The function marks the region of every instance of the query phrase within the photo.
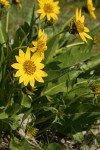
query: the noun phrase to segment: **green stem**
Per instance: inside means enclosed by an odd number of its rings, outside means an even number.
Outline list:
[[[66,31],[66,29],[69,25],[72,20],[73,20],[74,16],[73,16],[65,23],[60,32],[63,32],[65,29]],[[69,31],[69,30],[68,29],[68,31]]]
[[[54,35],[55,36],[57,36],[62,33],[70,31],[69,30],[69,25],[72,20],[74,17],[73,15],[64,25],[61,30]]]
[[[41,95],[37,97],[33,99],[33,100],[32,104],[37,100],[42,97]]]
[[[40,124],[41,123],[46,122],[46,121],[51,119],[54,118],[55,114],[51,114],[50,116],[43,118],[42,118],[37,121],[36,120],[36,124]]]
[[[66,107],[68,107],[73,103],[83,96],[89,95],[91,93],[85,93],[75,98],[66,105]]]
[[[76,46],[81,45],[85,44],[83,43],[85,42],[76,42],[78,43],[70,44],[57,50],[56,51],[54,55],[55,56],[57,54],[62,53],[60,52],[64,51],[64,49]]]
[[[78,42],[76,43],[67,45],[67,49],[68,48],[75,46],[82,45],[85,43],[83,42]]]
[[[9,20],[9,12],[8,10],[6,17],[6,32],[8,33]]]
[[[15,48],[10,52],[12,52],[19,49],[23,48],[27,48],[27,46],[20,46]]]
[[[22,40],[20,45],[21,47],[27,38],[29,34],[29,32]]]
[[[73,15],[64,25],[60,31],[53,36],[57,36],[62,33],[70,31],[69,30],[69,25],[72,20],[74,17]]]

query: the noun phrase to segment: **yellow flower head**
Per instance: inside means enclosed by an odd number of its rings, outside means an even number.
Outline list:
[[[100,97],[100,85],[91,85],[91,87],[90,87],[93,92],[95,95]]]
[[[38,57],[42,57],[44,60],[44,51],[48,50],[47,49],[46,43],[47,39],[47,35],[46,35],[43,33],[45,32],[40,29],[39,31],[37,40],[32,42],[32,43],[34,47],[33,47],[29,49],[33,52],[35,52],[40,56]]]
[[[36,136],[39,130],[39,129],[32,127],[28,127],[27,132],[26,130],[26,135],[30,137],[35,136]]]
[[[0,4],[5,5],[3,6],[11,7],[11,5],[8,0],[0,0]]]
[[[16,3],[20,9],[22,9],[22,5],[20,1],[21,0],[15,0]]]
[[[38,0],[38,2],[40,7],[41,8],[37,10],[37,13],[41,14],[40,17],[40,19],[42,19],[46,16],[48,21],[53,20],[57,20],[58,19],[57,14],[59,14],[59,11],[60,7],[58,5],[59,2],[57,2],[59,1],[55,2],[52,0]]]
[[[94,12],[95,10],[95,6],[94,8],[92,0],[87,0],[87,7],[90,14],[95,20],[96,18],[96,16]]]
[[[25,86],[27,86],[29,82],[31,86],[34,87],[35,81],[36,79],[39,82],[43,83],[45,81],[41,78],[44,77],[48,76],[46,75],[48,74],[40,69],[43,69],[44,68],[44,64],[41,63],[42,59],[40,56],[39,58],[35,52],[31,57],[31,53],[29,49],[28,47],[25,54],[20,48],[19,52],[19,56],[16,56],[17,63],[12,64],[11,66],[16,69],[18,70],[15,75],[15,77],[19,77],[19,83],[22,83],[23,82]]]
[[[76,28],[77,28],[77,32],[78,32],[82,40],[87,43],[86,37],[87,38],[92,40],[92,37],[85,32],[89,32],[89,29],[88,28],[84,26],[84,16],[81,16],[81,8],[79,12],[77,8],[76,10],[76,13],[75,20],[74,20]]]

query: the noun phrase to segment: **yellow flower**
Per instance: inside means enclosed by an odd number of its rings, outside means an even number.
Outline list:
[[[37,134],[39,129],[32,127],[28,127],[28,129],[26,131],[26,135],[30,137],[38,135]]]
[[[5,5],[3,6],[11,7],[11,5],[8,0],[0,0],[0,4]]]
[[[48,50],[47,49],[46,43],[47,39],[47,35],[46,35],[43,33],[45,32],[40,29],[39,31],[37,40],[32,42],[32,43],[34,47],[33,47],[29,49],[33,52],[35,52],[40,56],[38,57],[42,57],[44,60],[44,51]]]
[[[38,2],[40,7],[41,8],[37,10],[37,13],[41,14],[40,17],[40,19],[42,19],[46,16],[48,21],[53,20],[57,20],[58,19],[57,14],[59,14],[59,11],[60,7],[58,5],[59,2],[57,2],[59,1],[55,2],[52,0],[38,0]]]
[[[25,54],[20,48],[19,52],[19,56],[16,56],[16,59],[18,63],[15,63],[11,65],[14,68],[18,70],[15,75],[15,77],[19,77],[19,83],[22,83],[23,82],[25,86],[27,86],[29,82],[31,86],[34,87],[35,81],[36,79],[39,82],[43,83],[45,81],[41,78],[44,77],[48,76],[46,75],[48,74],[40,69],[43,69],[44,68],[44,64],[41,63],[42,59],[40,56],[39,58],[35,52],[31,57],[31,54],[29,49],[28,47]]]
[[[87,43],[86,37],[87,38],[92,40],[92,37],[86,33],[90,31],[89,30],[88,28],[84,26],[84,16],[81,16],[81,8],[79,12],[78,13],[78,9],[76,9],[76,13],[75,20],[74,20],[76,28],[77,28],[77,32],[78,32],[82,40]]]
[[[95,20],[96,18],[96,16],[94,12],[95,10],[95,6],[94,8],[92,0],[87,0],[87,7],[90,14]]]
[[[21,4],[20,0],[15,0],[15,2],[19,5],[17,6],[21,9],[22,8],[22,4]]]
[[[90,87],[93,92],[94,95],[95,93],[95,95],[100,97],[100,86],[98,85],[91,85],[91,87]]]

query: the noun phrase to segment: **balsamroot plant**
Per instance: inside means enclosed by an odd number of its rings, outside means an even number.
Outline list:
[[[100,117],[100,42],[99,44],[100,36],[100,25],[96,11],[95,5],[92,0],[76,1],[74,6],[73,4],[68,2],[53,0],[30,0],[26,1],[16,0],[0,0],[0,75],[0,136],[1,140],[0,147],[1,149],[22,150],[29,150],[33,149],[38,150],[56,150],[67,149],[66,144],[61,144],[61,140],[64,139],[80,142],[85,141],[86,133],[91,134],[96,140],[96,136],[99,138],[98,132],[94,133],[92,126],[94,122],[99,121]],[[17,24],[12,22],[15,21],[19,18],[19,22]],[[13,25],[17,29],[13,31]],[[21,17],[21,12],[24,17]]]

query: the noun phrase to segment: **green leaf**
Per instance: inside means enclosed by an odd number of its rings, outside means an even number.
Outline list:
[[[23,99],[22,97],[21,105],[27,108],[30,108],[31,107],[31,103],[32,101],[31,97],[25,94],[23,94]]]
[[[67,91],[66,82],[66,76],[64,76],[60,78],[59,79],[57,82],[51,83],[53,82],[48,83],[47,87],[44,87],[46,88],[42,91],[42,95],[52,95],[56,94],[60,92],[66,92]]]
[[[10,119],[9,118],[10,122],[9,120],[9,125],[11,126],[12,130],[16,130],[19,126],[19,122],[18,119],[19,119],[17,115],[12,115]]]
[[[7,35],[5,27],[2,21],[0,21],[0,43],[5,45],[2,46],[6,47],[6,44],[3,44],[7,42]]]
[[[76,46],[69,48],[67,47],[69,46],[64,47],[62,50],[62,54],[61,54],[56,57],[54,61],[57,61],[62,62],[58,65],[62,68],[72,66],[80,63],[90,59],[91,57],[99,54],[100,52],[98,52],[92,49],[93,45],[93,42],[90,42],[90,43],[86,45],[87,44],[85,44],[81,46]],[[58,50],[59,52],[59,49]]]
[[[17,129],[19,125],[18,121],[13,119],[13,122],[11,123],[9,123],[12,129],[12,130],[16,130]]]
[[[91,32],[93,35],[99,36],[100,34],[99,35],[100,31],[100,25],[96,25],[95,28],[92,29]]]
[[[57,48],[59,39],[59,34],[57,37],[56,35],[52,37],[48,40],[47,44],[47,48],[48,48],[46,52],[45,53],[45,64],[47,64],[52,61],[52,59],[54,55]]]
[[[52,143],[48,145],[47,150],[62,150],[61,146],[59,145],[61,144],[56,143]]]
[[[28,23],[24,22],[24,25],[21,25],[16,32],[14,40],[13,48],[21,47],[21,46],[25,46],[28,42],[29,26]],[[18,49],[19,49],[20,48],[18,48]]]
[[[20,150],[18,148],[18,144],[14,141],[16,140],[11,140],[10,145],[10,149],[13,150]]]
[[[23,140],[19,143],[18,148],[18,150],[30,150],[29,143],[28,144],[27,140]]]
[[[25,21],[32,27],[34,22],[35,14],[34,16],[35,7],[34,6],[30,8],[28,12],[28,16],[27,14]]]
[[[86,62],[88,63],[83,63],[83,66],[82,64],[80,68],[84,71],[84,72],[89,70],[99,65],[100,65],[100,54],[97,54],[97,55],[90,58],[91,59]]]
[[[4,119],[8,118],[8,116],[5,112],[1,112],[3,113],[0,113],[0,119]]]
[[[77,132],[79,133],[74,134],[73,137],[75,141],[82,142],[84,140],[84,136],[83,136],[82,132]]]
[[[15,138],[11,140],[10,145],[10,149],[13,150],[30,150],[29,145],[27,141],[28,140],[23,140],[18,143],[16,138]]]
[[[76,65],[71,67],[72,66],[61,69],[57,70],[52,70],[48,69],[46,72],[48,73],[48,75],[45,79],[45,82],[49,82],[55,80],[56,80],[64,75],[69,72],[75,70],[79,68],[79,66],[77,63]],[[82,72],[81,70],[80,72]]]

